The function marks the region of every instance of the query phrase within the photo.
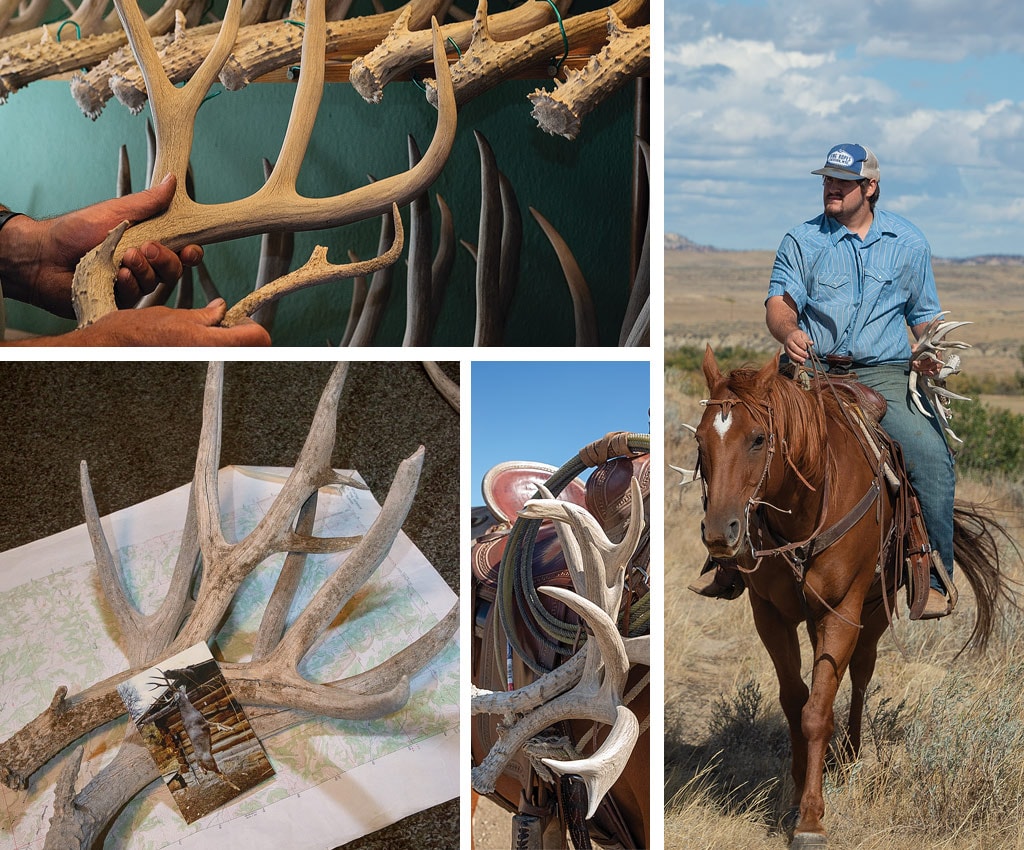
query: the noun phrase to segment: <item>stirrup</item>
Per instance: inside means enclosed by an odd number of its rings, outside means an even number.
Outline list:
[[[910,619],[915,620],[939,619],[953,612],[958,600],[958,592],[952,578],[946,571],[938,551],[930,550],[931,569],[926,577],[929,581],[927,596],[923,603],[911,608]],[[939,590],[931,586],[930,581],[931,576],[937,578],[943,589]]]
[[[923,620],[936,619],[946,616],[951,613],[953,607],[949,598],[940,591],[934,588],[929,588],[927,600],[923,608],[917,616],[911,619]]]
[[[742,595],[745,585],[742,575],[736,570],[720,563],[709,557],[701,571],[699,578],[688,586],[689,590],[702,596],[727,600],[733,600]]]

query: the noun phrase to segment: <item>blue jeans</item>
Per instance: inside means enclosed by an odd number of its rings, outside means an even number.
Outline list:
[[[953,574],[953,511],[955,480],[953,460],[937,417],[928,418],[921,414],[911,399],[908,387],[909,368],[901,365],[856,366],[855,370],[861,382],[875,390],[887,399],[888,409],[881,423],[887,433],[901,444],[910,480],[920,500],[922,513],[933,549],[937,551],[949,576]],[[931,581],[933,588],[941,590],[942,586],[936,576],[932,574]],[[922,402],[928,408],[927,399]]]

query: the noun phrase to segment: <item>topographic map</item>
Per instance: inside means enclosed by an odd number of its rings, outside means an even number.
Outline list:
[[[318,850],[334,847],[459,794],[459,647],[454,639],[412,682],[412,696],[404,710],[375,721],[311,720],[266,737],[262,742],[277,775],[234,802],[186,826],[162,781],[153,784],[121,813],[103,846],[120,850],[158,850],[166,847]],[[115,623],[104,610],[87,533],[82,526],[0,555],[0,739],[5,739],[48,706],[58,685],[67,684],[71,694],[127,667]],[[335,620],[333,626],[303,661],[302,674],[314,681],[334,680],[367,669],[407,646],[443,617],[458,599],[405,534],[400,534],[391,554]],[[189,488],[183,487],[103,520],[134,602],[144,613],[153,610],[161,599],[174,564]],[[0,787],[0,848],[41,850],[52,811],[54,782],[66,751],[35,775],[27,793]],[[227,540],[238,540],[255,525],[272,500],[288,470],[230,466],[220,472],[222,523]],[[226,661],[246,661],[265,605],[284,556],[269,559],[248,577],[215,641],[214,654]],[[364,533],[380,509],[369,491],[322,489],[314,534],[321,536],[350,536]],[[125,730],[124,717],[87,737],[79,787],[112,757]],[[290,615],[294,619],[329,573],[345,561],[346,553],[310,557]]]

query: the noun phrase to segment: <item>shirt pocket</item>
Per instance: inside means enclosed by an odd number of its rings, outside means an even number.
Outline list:
[[[864,271],[864,287],[863,300],[865,304],[874,307],[874,312],[883,312],[887,313],[900,306],[900,288],[897,284],[895,275],[891,269],[880,267],[866,267]]]
[[[848,301],[851,296],[851,290],[849,276],[839,269],[823,269],[818,272],[811,281],[809,296],[812,301],[818,304],[833,304]]]

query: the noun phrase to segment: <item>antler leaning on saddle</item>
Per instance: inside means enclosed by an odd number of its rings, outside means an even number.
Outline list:
[[[156,162],[153,171],[156,180],[172,172],[177,178],[177,192],[165,214],[130,227],[125,223],[114,229],[102,244],[82,260],[76,270],[73,287],[74,306],[81,327],[116,309],[113,293],[114,273],[126,249],[154,239],[173,249],[195,242],[207,244],[275,230],[308,230],[334,227],[392,212],[398,222],[398,207],[413,199],[435,180],[445,163],[455,138],[456,108],[444,47],[436,19],[433,23],[433,53],[440,94],[436,130],[430,146],[418,164],[406,171],[331,197],[308,199],[297,194],[296,181],[315,122],[323,87],[325,31],[324,0],[309,0],[303,38],[302,69],[288,126],[273,173],[260,189],[247,198],[215,204],[199,204],[185,193],[185,177],[192,146],[196,113],[231,51],[238,30],[241,0],[229,0],[222,28],[209,54],[189,82],[177,89],[166,76],[136,0],[114,0],[133,51],[144,74],[151,101],[157,144]],[[311,284],[305,275],[298,273],[290,279],[289,291]],[[256,310],[261,304],[247,304],[246,311]],[[344,267],[338,267],[338,278],[346,274]],[[391,255],[380,264],[395,261]]]
[[[542,757],[541,762],[556,773],[581,775],[589,794],[588,818],[593,816],[600,802],[622,772],[640,733],[640,723],[626,704],[625,683],[631,664],[650,664],[649,635],[624,639],[615,626],[623,593],[625,570],[640,542],[644,527],[642,490],[636,478],[631,481],[631,512],[625,537],[618,545],[611,542],[592,515],[580,506],[552,498],[550,492],[541,487],[546,498],[529,500],[519,515],[524,518],[554,520],[575,591],[545,586],[537,590],[566,604],[585,620],[592,632],[583,647],[571,659],[517,692],[497,693],[474,689],[471,712],[505,715],[505,728],[489,754],[472,772],[472,787],[481,794],[490,793],[509,760],[532,738],[560,720],[585,719],[613,726],[606,740],[592,756],[566,761]]]
[[[254,529],[239,542],[227,542],[221,529],[218,482],[223,364],[210,364],[204,398],[202,431],[180,552],[166,598],[154,615],[144,616],[129,601],[119,577],[120,569],[105,538],[84,465],[82,472],[83,501],[104,597],[120,629],[129,669],[68,698],[66,686],[58,689],[50,706],[0,746],[0,780],[12,788],[26,788],[29,778],[70,743],[125,713],[115,686],[157,662],[217,633],[225,613],[245,578],[272,553],[289,552],[264,616],[250,662],[220,665],[235,695],[242,705],[263,707],[249,713],[255,730],[263,737],[313,715],[352,719],[378,718],[399,710],[409,698],[409,679],[437,654],[456,630],[458,606],[406,649],[365,672],[335,682],[317,683],[305,679],[297,668],[305,655],[390,552],[415,496],[424,454],[422,447],[400,464],[380,512],[364,537],[313,537],[312,532],[317,490],[326,486],[366,487],[356,480],[336,473],[330,464],[337,423],[337,408],[347,372],[347,363],[335,367],[317,407],[306,442],[283,486]],[[131,731],[115,758],[76,793],[75,785],[83,750],[72,753],[58,781],[55,814],[45,847],[57,850],[88,848],[130,799],[157,777],[155,763]],[[343,564],[329,577],[290,626],[283,626],[306,554],[338,552],[351,549]],[[194,606],[188,596],[198,555],[202,557],[202,576]]]

